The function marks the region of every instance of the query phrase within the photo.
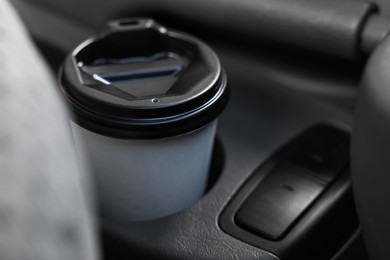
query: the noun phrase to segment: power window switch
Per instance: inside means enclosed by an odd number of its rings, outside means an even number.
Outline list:
[[[235,221],[237,225],[250,232],[273,240],[279,240],[309,207],[321,193],[324,188],[323,184],[298,173],[303,170],[293,165],[280,163],[271,170],[267,176],[251,194],[239,209],[235,216]]]

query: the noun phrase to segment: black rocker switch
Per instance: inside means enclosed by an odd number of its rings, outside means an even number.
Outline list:
[[[279,163],[270,171],[265,180],[262,181],[245,201],[238,211],[235,217],[235,221],[237,225],[256,234],[260,235],[269,239],[276,240],[283,236],[299,217],[304,212],[323,190],[324,186],[320,183],[301,174],[303,170],[290,164]]]
[[[339,130],[329,126],[317,126],[304,133],[290,143],[281,151],[280,160],[287,161],[303,168],[311,171],[313,175],[327,183],[332,181],[344,167],[348,164],[349,158],[349,144],[350,142],[348,133]]]
[[[221,214],[220,223],[222,229],[229,234],[245,242],[274,253],[284,259],[287,251],[291,252],[292,259],[306,259],[307,252],[318,254],[317,248],[332,248],[332,254],[338,251],[342,241],[350,237],[358,226],[357,217],[353,207],[345,206],[352,204],[353,199],[349,184],[348,171],[350,138],[348,133],[333,126],[320,124],[311,127],[280,148],[267,160],[260,165],[232,199]],[[344,204],[346,199],[352,203]],[[329,259],[327,256],[320,259]],[[305,245],[310,245],[308,250]],[[321,202],[321,206],[317,205]]]

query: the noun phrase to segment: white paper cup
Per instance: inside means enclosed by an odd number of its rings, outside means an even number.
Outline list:
[[[193,37],[166,29],[150,19],[134,19],[111,22],[108,31],[81,44],[66,60],[60,75],[61,88],[75,114],[71,124],[79,157],[87,162],[93,174],[102,217],[109,220],[128,221],[140,221],[163,217],[180,211],[190,206],[200,199],[205,192],[212,150],[217,124],[217,117],[226,105],[228,97],[226,78],[216,55],[207,45]]]
[[[197,202],[205,192],[208,178],[208,172],[217,122],[213,122],[204,127],[191,133],[173,137],[148,140],[121,140],[100,135],[87,130],[72,122],[72,130],[76,141],[76,145],[81,157],[85,158],[93,170],[99,197],[101,214],[105,218],[120,220],[130,220],[134,221],[158,218],[175,213]]]

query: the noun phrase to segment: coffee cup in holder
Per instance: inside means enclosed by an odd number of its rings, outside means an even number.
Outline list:
[[[217,56],[211,48],[196,38],[186,34],[168,29],[147,18],[114,21],[109,23],[106,30],[99,35],[86,41],[77,47],[66,59],[60,73],[60,83],[61,89],[72,111],[71,126],[79,156],[90,167],[95,185],[102,219],[120,221],[139,221],[159,218],[181,211],[198,201],[204,194],[208,178],[208,172],[217,124],[217,118],[226,105],[228,98],[227,79]]]

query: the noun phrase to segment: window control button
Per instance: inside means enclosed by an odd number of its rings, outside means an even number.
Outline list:
[[[349,138],[347,133],[338,130],[330,127],[326,127],[322,126],[311,129],[310,131],[299,137],[287,146],[284,150],[281,159],[297,165],[303,168],[311,171],[314,175],[327,182],[332,181],[348,163],[349,159]]]
[[[266,238],[276,240],[282,237],[283,235],[319,195],[323,190],[325,186],[295,172],[301,170],[293,165],[278,163],[269,173],[266,177],[251,194],[239,209],[235,216],[235,221],[237,225],[252,233],[266,237]]]

